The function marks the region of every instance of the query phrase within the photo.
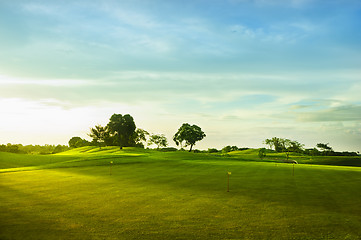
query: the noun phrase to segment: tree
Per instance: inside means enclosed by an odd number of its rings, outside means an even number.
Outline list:
[[[287,160],[288,160],[290,152],[297,152],[299,153],[303,151],[303,148],[304,144],[302,144],[296,141],[288,139],[282,138],[273,137],[272,139],[266,139],[263,143],[270,146],[270,148],[274,147],[276,152],[285,152]]]
[[[147,140],[147,136],[151,135],[145,130],[138,128],[137,128],[134,133],[132,137],[132,141],[136,147],[140,147],[144,148],[144,146],[143,142],[146,142]]]
[[[232,151],[232,150],[231,146],[226,146],[222,148],[222,153],[227,153]]]
[[[128,114],[124,115],[124,116],[120,114],[113,114],[110,119],[110,121],[107,125],[110,131],[115,137],[120,148],[121,149],[125,146],[130,146],[131,144],[131,138],[135,131],[136,127],[133,117]]]
[[[107,130],[108,130],[107,126],[103,127],[100,125],[96,125],[95,128],[91,128],[90,131],[89,136],[92,137],[94,142],[99,145],[99,146],[101,150],[101,145],[105,140],[105,139],[109,133]]]
[[[168,145],[167,138],[162,134],[158,135],[156,134],[152,134],[150,137],[148,144],[148,145],[152,145],[153,144],[157,145],[157,149],[159,149],[161,147],[166,147]]]
[[[273,139],[266,139],[264,142],[264,144],[269,145],[272,150],[272,148],[273,146],[276,152],[282,152],[284,149],[284,145],[282,139],[275,137],[271,138]]]
[[[324,155],[330,154],[332,151],[333,153],[333,151],[332,147],[328,146],[329,143],[324,144],[322,143],[317,143],[316,147],[317,145],[317,149],[318,148],[321,150]]]
[[[227,146],[223,148],[222,147],[222,152],[226,153],[239,150],[240,149],[236,146]]]
[[[273,140],[271,139],[265,139],[265,141],[263,143],[269,146],[269,147],[271,150],[274,146]]]
[[[317,145],[316,146],[323,151],[332,151],[333,150],[332,147],[328,146],[329,143],[324,144],[322,143],[317,143]]]
[[[193,145],[194,146],[196,142],[202,140],[206,135],[201,129],[199,126],[195,125],[191,125],[187,123],[183,123],[183,124],[178,130],[174,136],[173,139],[177,146],[180,145],[182,146],[182,142],[184,141],[186,147],[190,145],[190,149],[189,152],[193,151],[192,150]]]
[[[258,154],[259,157],[262,161],[263,159],[266,155],[266,149],[264,148],[260,148]]]
[[[290,149],[292,145],[292,141],[288,139],[281,139],[283,138],[279,139],[280,144],[282,147],[282,148],[286,153],[286,158],[288,162],[290,151]]]
[[[69,143],[69,147],[73,148],[77,148],[80,147],[85,146],[84,141],[82,138],[78,137],[73,137],[69,140],[68,145]]]

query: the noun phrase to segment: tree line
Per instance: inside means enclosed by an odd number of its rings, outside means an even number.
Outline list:
[[[0,152],[20,153],[23,154],[53,154],[58,153],[69,150],[71,148],[65,145],[50,145],[46,144],[42,146],[40,145],[31,145],[13,144],[9,143],[5,145],[4,144],[0,145]]]
[[[332,147],[329,146],[329,143],[317,143],[315,148],[309,148],[305,149],[304,147],[305,145],[297,141],[284,138],[282,138],[274,137],[269,139],[265,139],[263,143],[269,146],[270,149],[272,149],[277,152],[285,152],[286,154],[287,159],[288,159],[290,152],[299,153],[306,154],[304,155],[319,156],[356,156],[359,155],[355,152],[349,152],[345,151],[341,152],[334,151]]]
[[[0,151],[5,152],[36,154],[53,154],[69,150],[71,148],[76,148],[86,146],[97,146],[100,148],[106,146],[117,146],[121,149],[124,147],[136,147],[145,148],[146,145],[155,145],[157,149],[170,150],[178,150],[175,148],[166,148],[168,145],[168,141],[164,134],[151,134],[147,131],[137,127],[132,116],[128,114],[113,114],[110,118],[108,124],[104,126],[97,125],[90,129],[88,136],[92,138],[92,142],[77,136],[71,138],[68,142],[69,146],[59,145],[30,145],[14,144],[0,145]],[[265,139],[263,143],[267,145],[271,149],[276,152],[284,152],[288,160],[290,152],[315,156],[358,156],[357,152],[336,152],[329,145],[329,143],[319,143],[313,148],[304,149],[304,144],[297,141],[284,138],[273,137],[269,139]],[[189,146],[191,152],[195,144],[203,139],[206,135],[199,126],[187,123],[183,123],[173,137],[174,143],[182,149]],[[239,148],[236,146],[227,146],[219,150],[214,148],[210,148],[204,151],[194,150],[196,152],[221,153],[227,153],[233,151],[245,150],[250,148]],[[259,150],[259,157],[262,158],[266,156],[266,151],[264,147]]]
[[[156,145],[158,150],[159,148],[168,146],[168,141],[164,134],[151,134],[147,131],[137,127],[132,116],[128,114],[123,115],[121,114],[114,114],[109,118],[109,123],[105,126],[97,125],[89,130],[88,136],[92,138],[91,142],[88,141],[79,137],[72,137],[68,142],[70,147],[74,148],[91,145],[100,147],[107,146],[117,146],[121,149],[124,147],[139,147],[144,148],[146,144],[148,145]],[[201,141],[206,135],[198,125],[191,125],[187,123],[183,123],[174,136],[173,139],[177,146],[181,146],[181,148],[190,146],[189,152],[191,151],[196,142]]]

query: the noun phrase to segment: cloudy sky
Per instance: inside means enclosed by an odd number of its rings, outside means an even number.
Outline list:
[[[328,143],[337,151],[361,151],[361,2],[357,0],[257,0],[96,0],[92,1],[80,0],[0,0],[0,143],[45,144],[66,144],[72,136],[86,138],[90,128],[97,124],[105,125],[113,113],[132,114],[137,126],[153,133],[164,133],[173,147],[172,137],[183,122],[199,125],[208,136],[195,146],[201,149],[221,148],[227,145],[236,145],[240,147],[262,147],[264,139],[276,136],[299,141],[312,148],[319,142]]]

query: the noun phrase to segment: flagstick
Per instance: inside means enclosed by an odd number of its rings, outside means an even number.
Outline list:
[[[113,161],[111,161],[110,164],[110,175],[112,175],[112,169]]]
[[[229,192],[229,177],[231,174],[231,172],[228,172],[227,177],[227,192]]]

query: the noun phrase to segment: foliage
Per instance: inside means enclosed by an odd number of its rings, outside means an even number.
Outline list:
[[[266,158],[266,149],[264,148],[260,148],[258,154],[258,156],[262,161],[265,156]]]
[[[69,141],[68,143],[70,148],[76,148],[86,146],[90,146],[91,144],[90,142],[86,140],[76,136],[77,137],[72,137]]]
[[[215,148],[208,148],[208,153],[216,153],[221,152]]]
[[[317,143],[316,147],[317,145],[317,149],[318,147],[321,151],[321,154],[324,155],[333,155],[334,151],[333,151],[332,147],[328,146],[329,144],[330,143],[323,144],[325,143]]]
[[[112,133],[115,137],[120,148],[121,149],[126,146],[132,146],[132,137],[135,131],[136,127],[133,117],[128,114],[123,115],[119,114],[113,114],[110,119],[108,125],[111,135]]]
[[[166,147],[168,145],[167,138],[162,134],[152,134],[150,137],[148,144],[148,145],[152,145],[153,144],[157,145],[157,149],[159,149],[161,147]]]
[[[20,153],[23,154],[53,154],[63,152],[69,150],[69,147],[64,145],[52,145],[46,144],[42,146],[38,145],[27,145],[23,146],[22,144],[12,144],[8,143],[7,145],[0,145],[0,152]]]
[[[96,125],[95,127],[90,129],[90,133],[88,135],[93,138],[93,142],[98,145],[99,145],[100,149],[102,144],[109,135],[108,127],[107,126],[103,127],[100,125]]]
[[[287,159],[288,161],[290,151],[291,152],[295,152],[299,153],[303,152],[303,150],[304,144],[302,144],[297,141],[292,140],[288,139],[282,138],[273,137],[272,139],[266,139],[264,142],[264,144],[269,145],[271,149],[272,147],[274,148],[276,152],[285,152],[286,154]]]
[[[160,148],[159,151],[166,152],[173,152],[178,151],[178,149],[173,147],[167,147],[163,148]]]
[[[236,146],[227,146],[223,148],[222,147],[222,152],[225,153],[231,152],[232,151],[236,151],[240,149]]]
[[[144,148],[144,144],[147,140],[147,136],[151,135],[145,130],[138,128],[137,128],[134,133],[132,137],[132,141],[134,144],[134,146]]]
[[[191,125],[187,123],[183,123],[183,124],[178,130],[174,136],[173,139],[177,146],[181,145],[182,148],[182,143],[185,142],[185,147],[190,146],[190,148],[189,152],[193,151],[192,150],[193,145],[194,146],[196,142],[202,140],[206,135],[201,129],[199,126],[195,125]]]

